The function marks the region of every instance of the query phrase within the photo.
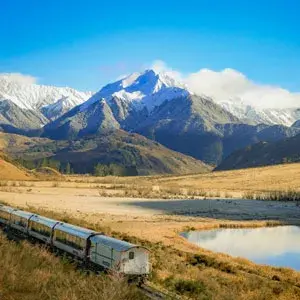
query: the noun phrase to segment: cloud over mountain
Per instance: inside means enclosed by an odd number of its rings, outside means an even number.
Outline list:
[[[249,79],[243,74],[233,69],[228,68],[221,71],[215,71],[208,69],[201,69],[197,72],[188,74],[182,74],[179,72],[170,68],[162,61],[155,61],[152,67],[172,74],[175,77],[182,80],[188,87],[191,92],[202,95],[203,94],[212,97],[216,102],[220,102],[228,100],[239,102],[261,108],[275,108],[279,109],[288,108],[296,108],[300,107],[300,93],[293,93],[285,89],[275,86],[255,83]]]
[[[3,79],[7,81],[10,81],[21,85],[25,85],[36,84],[38,80],[37,79],[37,78],[30,75],[26,75],[19,73],[0,73],[0,80]]]

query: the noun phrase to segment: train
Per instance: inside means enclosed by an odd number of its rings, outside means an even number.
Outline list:
[[[121,274],[130,280],[140,283],[144,283],[151,271],[150,256],[150,252],[146,247],[140,246],[110,237],[95,231],[56,220],[51,219],[29,212],[4,205],[0,205],[0,225],[6,229],[14,231],[21,235],[31,238],[43,243],[52,248],[68,254],[83,262],[87,266],[92,269],[104,271],[109,271],[116,274]]]

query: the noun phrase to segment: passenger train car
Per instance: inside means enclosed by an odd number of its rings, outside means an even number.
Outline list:
[[[95,231],[54,220],[28,212],[12,208],[4,205],[0,205],[0,225],[8,229],[14,230],[20,234],[36,239],[52,247],[68,253],[84,262],[95,269],[108,270],[126,275],[131,279],[137,279],[142,282],[150,273],[149,250],[144,247],[136,245],[110,237],[104,235]]]

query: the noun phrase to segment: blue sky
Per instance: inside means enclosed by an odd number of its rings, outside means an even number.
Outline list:
[[[0,72],[18,72],[38,77],[40,83],[63,86],[70,86],[82,90],[97,90],[104,84],[115,79],[120,75],[129,73],[147,67],[156,59],[163,60],[169,66],[186,74],[207,68],[217,71],[227,68],[237,69],[255,82],[280,86],[293,91],[300,91],[300,4],[298,0],[275,1],[254,0],[226,1],[158,1],[154,0],[126,1],[66,0],[38,1],[10,0],[1,2],[0,35],[1,39],[0,56]]]

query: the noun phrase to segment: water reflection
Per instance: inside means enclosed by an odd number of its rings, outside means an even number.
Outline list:
[[[288,267],[300,270],[300,227],[294,226],[282,226],[280,227],[259,228],[251,229],[218,229],[206,231],[185,232],[181,234],[190,241],[190,242],[199,246],[213,251],[226,253],[235,256],[244,257],[257,263]]]

